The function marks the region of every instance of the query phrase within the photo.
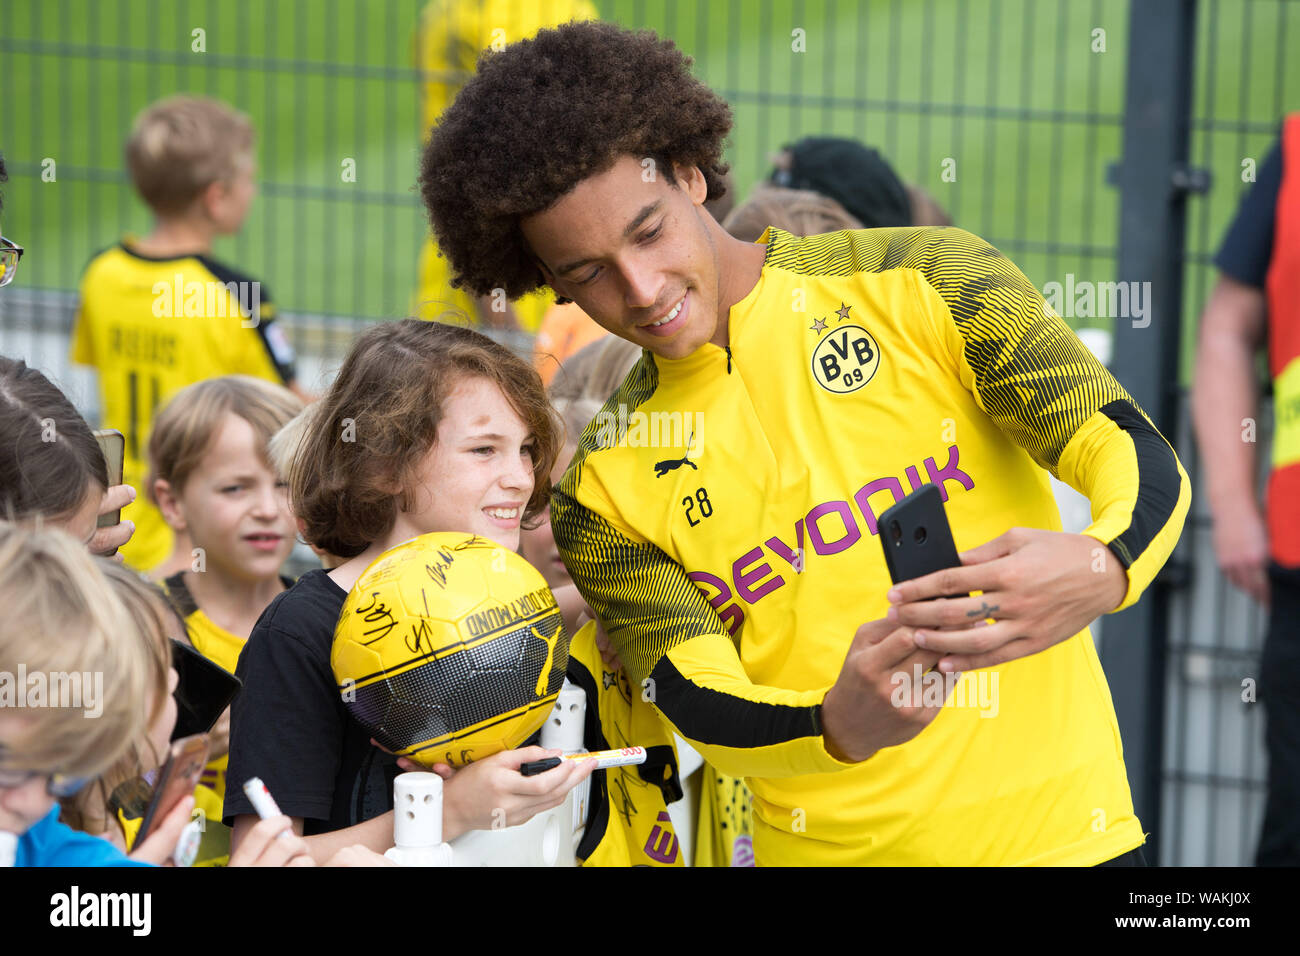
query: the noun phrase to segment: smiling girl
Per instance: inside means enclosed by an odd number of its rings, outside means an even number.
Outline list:
[[[236,671],[245,684],[232,712],[230,776],[239,781],[259,775],[318,860],[345,844],[360,843],[380,852],[392,844],[392,783],[399,770],[396,758],[377,749],[344,707],[329,663],[334,631],[347,593],[365,568],[384,551],[421,534],[440,531],[472,532],[516,551],[522,526],[540,519],[549,497],[549,473],[557,451],[557,430],[537,374],[525,362],[476,331],[407,319],[375,326],[359,336],[292,458],[289,477],[292,507],[310,543],[345,560],[331,571],[313,570],[273,601],[254,629]],[[479,760],[449,778],[444,793],[444,839],[450,840],[469,829],[491,827],[494,809],[503,809],[509,826],[556,805],[591,772],[591,761],[573,762],[527,779],[518,773],[519,764],[553,754],[538,747],[526,747]],[[235,847],[258,818],[243,793],[231,787],[224,804]]]

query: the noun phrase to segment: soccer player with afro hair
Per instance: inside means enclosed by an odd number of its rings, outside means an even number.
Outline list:
[[[649,31],[629,32],[609,24],[593,22],[540,32],[536,39],[513,45],[506,56],[484,53],[476,76],[443,116],[422,158],[419,185],[439,242],[462,286],[484,296],[501,287],[512,300],[549,282],[519,228],[520,220],[550,207],[584,178],[609,169],[619,158],[636,157],[640,178],[678,186],[674,166],[695,167],[703,181],[706,200],[722,198],[727,167],[722,161],[723,143],[732,125],[731,107],[689,73],[690,61],[671,43]],[[557,148],[537,150],[538,143],[555,143]]]
[[[753,244],[730,237],[702,206],[721,193],[730,112],[669,40],[604,23],[571,23],[481,57],[477,73],[441,117],[421,158],[420,187],[439,245],[463,287],[515,298],[545,283],[608,330],[646,350],[587,431],[551,502],[554,539],[577,587],[605,627],[635,689],[721,773],[746,778],[754,792],[753,856],[760,864],[1089,865],[1138,859],[1145,836],[1131,804],[1116,715],[1088,627],[1097,616],[1132,606],[1170,555],[1188,511],[1191,486],[1170,444],[1018,269],[985,241],[955,228],[863,228],[801,238],[771,227]],[[880,513],[912,491],[939,491],[961,563],[893,584],[881,550]],[[1095,521],[1081,534],[1062,533],[1047,474],[1052,472],[1092,500]]]

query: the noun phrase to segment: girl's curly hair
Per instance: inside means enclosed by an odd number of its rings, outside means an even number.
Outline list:
[[[725,194],[723,144],[733,122],[729,105],[690,73],[691,59],[651,31],[628,31],[610,23],[572,22],[480,57],[476,73],[441,117],[421,158],[419,186],[440,249],[450,262],[454,285],[484,296],[501,287],[512,300],[546,283],[520,231],[519,220],[547,209],[584,179],[607,170],[623,155],[653,159],[658,174],[674,185],[673,163],[698,167],[706,179],[710,201]]]

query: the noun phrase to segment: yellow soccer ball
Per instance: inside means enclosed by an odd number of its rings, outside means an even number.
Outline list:
[[[335,633],[330,662],[345,705],[357,721],[385,748],[429,766],[439,762],[459,766],[525,742],[544,723],[565,680],[569,641],[558,605],[540,573],[520,556],[485,538],[461,533],[431,533],[384,552],[361,575],[347,597]]]

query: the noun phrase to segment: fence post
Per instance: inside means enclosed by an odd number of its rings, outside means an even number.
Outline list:
[[[1203,187],[1203,179],[1188,168],[1195,0],[1132,0],[1129,11],[1128,52],[1122,159],[1113,176],[1121,192],[1118,277],[1122,282],[1151,283],[1138,289],[1150,289],[1146,318],[1116,317],[1112,371],[1166,437],[1175,436],[1181,323],[1185,204],[1188,192]],[[1166,653],[1170,583],[1165,576],[1157,579],[1136,606],[1102,620],[1102,661],[1114,698],[1135,810],[1150,839],[1145,849],[1149,862],[1158,864],[1163,760]]]

